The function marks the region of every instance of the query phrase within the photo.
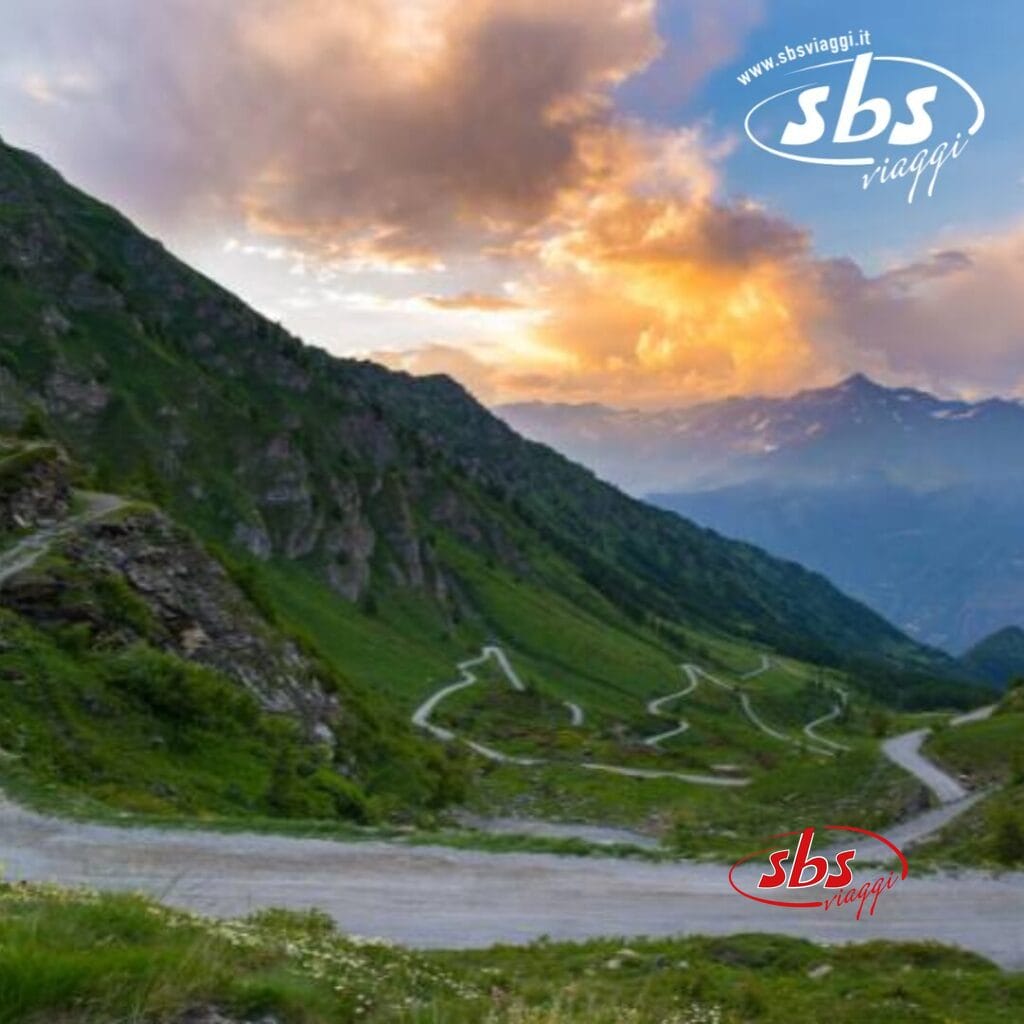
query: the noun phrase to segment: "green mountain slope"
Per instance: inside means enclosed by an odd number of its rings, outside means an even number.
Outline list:
[[[71,792],[90,801],[144,813],[370,820],[427,813],[459,792],[460,773],[437,748],[412,735],[407,725],[265,617],[238,581],[185,530],[152,506],[111,495],[82,492],[72,486],[75,469],[55,445],[0,439],[0,758],[4,783],[61,801]]]
[[[303,345],[179,262],[113,211],[76,191],[33,156],[3,148],[0,162],[0,423],[15,429],[31,414],[94,470],[98,487],[143,491],[205,535],[290,571],[298,568],[344,600],[372,610],[391,595],[412,599],[435,633],[452,636],[460,623],[477,615],[484,633],[513,626],[479,601],[466,562],[491,566],[598,617],[666,628],[676,623],[721,630],[798,655],[833,662],[854,654],[938,666],[943,661],[815,575],[630,499],[542,446],[524,442],[448,378],[413,379],[367,363],[339,360]]]
[[[1024,630],[1016,626],[1010,626],[993,633],[968,650],[961,658],[962,663],[971,675],[1000,687],[1005,687],[1014,679],[1020,677],[1024,678]]]

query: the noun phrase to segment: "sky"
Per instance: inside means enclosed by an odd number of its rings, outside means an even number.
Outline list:
[[[119,208],[173,251],[306,340],[339,355],[372,358],[415,373],[450,372],[487,403],[531,399],[651,407],[754,393],[783,394],[857,372],[950,395],[1024,394],[1024,147],[1016,79],[1024,46],[1024,7],[1010,0],[974,5],[917,0],[817,3],[801,0],[128,0],[6,0],[0,47],[0,138],[40,154],[76,184]],[[824,139],[785,152],[824,155],[870,152],[876,165],[962,139],[962,153],[940,166],[930,197],[925,175],[909,203],[907,177],[861,186],[863,168],[802,162],[765,152],[744,133],[749,109],[753,136],[776,145],[787,122],[800,122],[803,89],[826,86]],[[884,97],[894,116],[871,142],[839,144],[840,105],[860,52],[872,53],[861,101]],[[799,44],[869,31],[867,44],[778,64],[742,85],[737,77],[747,68]],[[886,142],[890,124],[909,120],[911,93],[935,85],[928,139],[912,145]],[[879,56],[911,58],[954,72],[984,103],[983,125],[968,134],[978,110],[969,94],[944,73]],[[864,132],[873,114],[862,113],[849,132]]]

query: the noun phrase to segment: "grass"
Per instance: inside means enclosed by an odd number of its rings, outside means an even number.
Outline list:
[[[671,779],[631,779],[557,765],[526,767],[502,765],[484,767],[472,794],[472,809],[481,814],[493,813],[565,821],[594,821],[664,834],[671,847],[683,855],[731,859],[755,848],[762,839],[800,824],[814,824],[841,818],[867,828],[881,828],[900,818],[919,796],[919,783],[863,748],[833,758],[782,760],[744,789],[730,789],[680,783]]]
[[[358,790],[330,771],[325,751],[305,745],[293,723],[264,714],[246,692],[210,670],[179,660],[140,643],[113,653],[89,649],[76,629],[55,638],[7,612],[0,612],[0,747],[5,775],[22,778],[28,787],[70,791],[118,810],[159,814],[267,814],[366,817],[367,809]]]
[[[748,681],[739,678],[762,658],[759,649],[725,637],[692,631],[669,642],[652,630],[629,629],[617,610],[594,599],[583,605],[464,553],[460,565],[465,587],[471,587],[482,617],[445,630],[429,606],[400,591],[382,593],[375,614],[341,601],[296,566],[260,566],[245,589],[279,626],[297,635],[345,680],[359,679],[368,708],[405,716],[420,699],[455,677],[455,664],[493,636],[501,639],[530,690],[515,695],[490,661],[478,668],[482,683],[456,695],[438,709],[439,721],[451,716],[459,731],[512,752],[539,754],[559,763],[535,768],[493,765],[462,755],[472,777],[465,803],[473,812],[627,826],[667,837],[676,852],[692,856],[735,856],[770,834],[838,809],[865,828],[888,824],[915,800],[915,782],[881,760],[868,734],[867,712],[856,699],[843,723],[826,727],[855,748],[838,758],[826,758],[762,734],[742,715],[736,696],[703,681],[676,706],[692,727],[656,752],[639,741],[672,723],[646,714],[645,701],[682,687],[681,660],[700,660],[721,677],[744,687],[764,717],[797,738],[800,725],[832,701],[814,668],[794,662]],[[16,757],[0,764],[7,787],[38,807],[108,820],[262,830],[356,838],[364,834],[492,849],[531,849],[578,854],[619,852],[579,841],[496,836],[446,829],[436,809],[401,819],[419,826],[410,832],[395,828],[370,792],[335,786],[331,772],[289,739],[294,754],[282,757],[280,730],[237,702],[206,699],[226,685],[200,670],[144,652],[93,651],[77,634],[37,629],[9,614],[0,621],[9,649],[0,653],[0,667],[17,685],[0,690],[0,747]],[[684,771],[740,773],[755,780],[747,789],[719,790],[673,780],[628,779],[575,767],[582,760]],[[126,588],[91,579],[78,581],[65,565],[67,602],[111,604],[99,617],[106,622],[135,619],[137,631],[145,633],[144,611]],[[148,660],[192,686],[150,693]],[[564,699],[580,702],[588,716],[583,728],[569,728]],[[164,698],[191,693],[203,707],[178,707]],[[385,777],[375,788],[400,788]],[[360,822],[380,826],[363,833]]]
[[[1002,972],[980,957],[933,944],[876,942],[830,949],[802,940],[763,935],[640,941],[608,939],[579,944],[547,942],[477,951],[417,953],[378,942],[339,935],[325,915],[267,910],[242,921],[213,921],[168,909],[139,897],[22,886],[0,888],[0,1024],[36,1024],[43,1021],[168,1024],[191,1010],[214,1007],[232,1020],[253,1020],[269,1014],[284,1024],[439,1024],[726,1024],[828,1020],[837,1024],[873,1018],[926,1022],[1017,1022],[1024,1011],[1024,976]]]
[[[951,771],[968,779],[973,785],[993,788],[993,792],[916,851],[922,860],[945,864],[983,864],[998,867],[1018,867],[1024,864],[1024,709],[1024,687],[1017,687],[1007,693],[993,715],[988,719],[955,727],[937,729],[925,744],[926,753]]]
[[[472,827],[448,825],[442,820],[434,824],[360,824],[352,820],[333,818],[311,818],[205,812],[199,814],[125,810],[65,785],[43,783],[8,759],[0,759],[0,788],[4,795],[41,814],[124,828],[158,828],[166,830],[206,831],[224,834],[250,833],[333,840],[343,842],[386,841],[417,846],[437,846],[494,853],[540,853],[579,857],[619,857],[658,861],[679,859],[671,848],[642,847],[627,843],[592,842],[583,838],[485,832]]]
[[[412,707],[456,675],[455,665],[491,640],[503,643],[530,691],[516,695],[491,661],[476,669],[481,684],[452,696],[436,713],[461,734],[558,763],[534,769],[495,766],[461,755],[474,774],[466,804],[479,814],[524,815],[574,822],[629,825],[668,837],[687,855],[728,855],[793,824],[793,817],[840,807],[865,827],[889,822],[914,800],[915,783],[880,761],[871,738],[874,703],[856,698],[842,720],[822,728],[856,748],[839,759],[826,758],[766,735],[744,718],[736,695],[704,681],[660,718],[646,713],[646,701],[682,688],[682,661],[695,661],[747,692],[763,719],[800,741],[802,724],[830,709],[841,674],[788,660],[751,679],[742,678],[765,656],[762,648],[710,631],[633,620],[578,579],[557,554],[536,552],[531,572],[522,575],[440,535],[437,545],[474,612],[447,622],[434,604],[400,587],[376,588],[373,605],[345,603],[298,563],[249,563],[222,555],[240,586],[266,618],[320,658],[346,689],[351,721],[377,720],[373,767],[351,786],[250,706],[229,699],[228,682],[145,650],[100,649],[80,628],[33,628],[9,615],[0,621],[12,642],[0,655],[0,669],[18,684],[0,692],[0,748],[14,757],[0,765],[8,784],[36,805],[92,817],[179,824],[191,820],[216,826],[353,837],[370,820],[382,826],[377,834],[402,834],[386,821],[396,809],[419,826],[410,840],[499,848],[594,852],[585,842],[458,834],[438,826],[438,806],[408,797],[417,775],[377,742],[383,735],[402,748]],[[61,580],[53,618],[97,620],[109,636],[121,622],[143,637],[147,634],[146,608],[122,579],[92,577],[53,553],[33,570]],[[679,771],[743,774],[755,780],[747,790],[712,789],[674,780],[635,780],[578,769],[582,760]],[[668,727],[677,710],[692,727],[654,751],[641,740]],[[580,703],[587,716],[582,728],[570,728],[564,701]],[[443,748],[428,740],[425,748],[441,766]]]

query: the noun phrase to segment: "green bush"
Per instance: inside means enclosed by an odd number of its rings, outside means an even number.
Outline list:
[[[1009,866],[1024,862],[1024,818],[1019,811],[1008,805],[996,804],[990,813],[988,822],[992,855],[997,862]]]
[[[178,659],[139,643],[114,656],[105,667],[106,681],[117,690],[142,702],[159,718],[177,727],[233,727],[237,729],[255,726],[259,716],[259,708],[252,697],[207,669]]]

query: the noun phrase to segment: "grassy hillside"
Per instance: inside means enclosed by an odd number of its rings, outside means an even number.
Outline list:
[[[1020,742],[1024,732],[1024,686],[1017,685],[1007,692],[990,718],[954,728],[939,729],[928,741],[925,749],[929,755],[975,785],[989,788],[993,791],[920,850],[921,856],[946,863],[987,864],[1003,866],[1024,866],[1024,745]]]
[[[405,718],[271,620],[193,536],[144,503],[75,491],[68,482],[76,470],[56,446],[8,439],[0,442],[0,520],[14,528],[0,531],[0,778],[7,787],[52,805],[65,806],[72,795],[81,806],[152,815],[317,818],[363,823],[389,817],[424,817],[461,792],[459,770],[436,745],[414,736]]]
[[[802,940],[760,935],[633,942],[611,939],[578,945],[542,942],[524,948],[422,953],[337,935],[321,915],[266,911],[244,921],[208,922],[135,898],[24,887],[0,887],[0,1024],[80,1020],[100,1024],[140,1020],[160,1024],[190,1020],[229,1024],[260,1019],[289,1024],[345,1024],[356,1021],[400,1024],[585,1024],[726,1024],[826,1020],[851,1024],[875,1017],[926,1022],[961,1022],[1017,1022],[1024,1011],[1024,986],[1020,974],[1004,974],[980,957],[932,944],[869,944],[827,949]]]
[[[0,154],[0,418],[12,429],[36,420],[94,470],[96,487],[144,492],[209,538],[323,581],[340,599],[372,609],[395,589],[420,599],[438,634],[450,634],[481,609],[460,561],[470,554],[583,607],[612,606],[638,625],[657,620],[725,631],[805,657],[835,662],[852,654],[948,670],[950,665],[814,575],[630,499],[549,450],[522,440],[447,378],[414,379],[308,348],[178,262],[116,213],[71,188],[34,157],[3,147]],[[480,628],[515,631],[517,622],[490,617]]]
[[[960,659],[965,668],[972,676],[986,681],[995,686],[1004,687],[1017,678],[1024,678],[1024,629],[1012,625],[990,635],[968,650]]]
[[[493,738],[561,762],[532,771],[472,761],[472,806],[629,821],[684,835],[686,849],[711,849],[787,818],[789,793],[815,789],[819,774],[836,794],[844,777],[870,820],[897,813],[916,795],[895,773],[879,767],[864,717],[874,705],[968,704],[981,698],[954,680],[951,660],[914,642],[815,575],[631,499],[546,448],[520,439],[447,377],[417,379],[308,348],[178,261],[115,212],[72,188],[34,157],[0,145],[0,425],[24,435],[20,459],[42,464],[58,442],[73,454],[77,485],[149,502],[187,526],[224,567],[249,610],[232,597],[224,614],[195,619],[206,590],[169,584],[175,604],[158,637],[131,623],[98,622],[111,612],[94,593],[70,617],[61,597],[77,585],[51,563],[43,579],[16,580],[0,591],[27,648],[53,670],[11,663],[31,684],[6,695],[14,730],[6,739],[27,776],[80,789],[123,809],[192,813],[321,816],[340,801],[356,819],[431,811],[460,793],[461,761],[410,729],[409,714],[486,643],[499,642],[534,685],[537,720],[500,694],[496,714],[479,705],[447,705],[443,713],[474,719],[472,738]],[[338,721],[305,723],[305,742],[322,726],[339,742],[331,758],[339,793],[325,793],[320,761],[292,752],[278,734],[186,710],[195,720],[188,741],[167,745],[160,697],[128,693],[108,663],[157,650],[247,688],[264,661],[245,637],[274,634],[278,680],[290,679],[286,642],[306,654],[313,690],[288,696],[297,714],[322,683],[340,698]],[[768,652],[791,655],[803,681],[778,673],[748,687],[764,718],[798,742],[774,738],[745,719],[738,690],[729,701],[704,685],[687,704],[692,730],[654,751],[642,739],[666,725],[645,714],[645,702],[679,688],[681,662],[694,662],[738,681]],[[799,738],[803,723],[827,711],[830,701],[811,663],[858,667],[843,685],[871,682],[873,694],[841,723],[854,751],[830,759]],[[752,786],[726,794],[675,780],[630,780],[575,769],[582,758],[670,771],[746,774]],[[134,562],[113,572],[145,580],[156,565],[170,581],[195,576],[194,546],[169,541],[150,557],[143,527],[128,531]],[[0,525],[0,556],[33,522],[44,524],[74,498],[57,489],[31,514]],[[583,730],[561,730],[549,716],[568,699],[586,710]],[[108,575],[122,540],[110,538],[100,566]],[[271,801],[279,772],[296,792]],[[264,623],[232,631],[233,619]],[[175,679],[200,678],[178,666]]]
[[[24,527],[0,536],[0,670],[13,685],[0,692],[0,778],[9,789],[48,806],[89,815],[131,814],[138,820],[201,818],[209,822],[289,820],[321,831],[337,820],[365,824],[401,819],[429,826],[447,802],[462,798],[473,810],[624,823],[657,832],[685,852],[733,853],[786,824],[792,792],[812,794],[808,808],[847,806],[870,825],[890,821],[918,798],[917,786],[878,760],[869,725],[870,706],[859,701],[832,725],[852,749],[837,759],[801,734],[802,726],[833,706],[843,675],[776,658],[759,676],[743,678],[765,658],[744,642],[655,620],[644,626],[582,584],[568,596],[457,546],[443,548],[477,614],[444,634],[426,604],[405,588],[388,588],[373,608],[342,601],[300,567],[240,560],[222,551],[227,570],[200,547],[195,538],[143,503],[71,490],[66,480],[79,472],[54,445],[7,440],[2,447],[10,489],[0,512],[17,504]],[[501,622],[502,645],[528,689],[517,694],[493,660],[478,666],[479,684],[444,701],[434,718],[464,739],[489,743],[507,754],[542,760],[540,767],[496,766],[412,734],[408,718],[414,706],[453,677],[456,662],[491,640]],[[725,685],[704,682],[666,714],[685,716],[689,729],[654,749],[643,741],[666,727],[665,718],[649,714],[647,701],[681,688],[683,659],[714,671]],[[749,788],[725,791],[670,778],[631,778],[582,768],[587,760],[648,771],[751,778]],[[755,702],[768,733],[744,713],[741,694]],[[34,546],[30,563],[17,563],[23,541]],[[569,723],[569,700],[584,720]],[[64,515],[52,518],[54,495]]]

